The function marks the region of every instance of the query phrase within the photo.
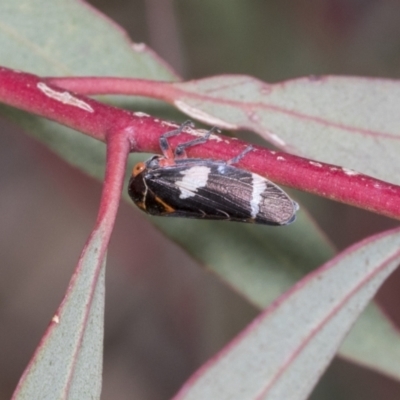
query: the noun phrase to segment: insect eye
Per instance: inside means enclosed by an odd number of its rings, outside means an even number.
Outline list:
[[[135,165],[132,172],[132,176],[135,177],[141,173],[146,167],[144,162],[140,162]]]

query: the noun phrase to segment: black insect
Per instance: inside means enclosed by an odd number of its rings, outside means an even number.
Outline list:
[[[251,150],[251,145],[229,162],[204,159],[196,159],[186,158],[185,148],[205,143],[215,129],[210,130],[206,135],[177,146],[174,153],[168,142],[167,138],[180,134],[186,126],[191,125],[190,121],[181,125],[178,129],[166,133],[160,137],[160,147],[164,156],[154,156],[146,162],[139,163],[134,167],[129,184],[128,193],[136,205],[142,210],[152,215],[206,219],[226,220],[273,225],[286,225],[294,221],[298,205],[278,186],[261,176],[233,166]]]

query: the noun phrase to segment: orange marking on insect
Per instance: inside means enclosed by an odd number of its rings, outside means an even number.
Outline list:
[[[165,211],[165,212],[170,213],[177,211],[172,207],[166,203],[160,198],[156,196],[155,198],[155,202],[156,201],[164,207]]]
[[[132,171],[132,176],[135,177],[141,173],[142,171],[146,169],[146,164],[143,162],[138,162],[134,167]]]

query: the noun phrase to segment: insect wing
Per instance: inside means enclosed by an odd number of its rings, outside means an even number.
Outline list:
[[[161,215],[209,219],[220,219],[276,225],[284,225],[293,221],[298,207],[283,190],[271,182],[260,176],[224,163],[205,160],[187,159],[178,160],[174,166],[164,167],[151,170],[145,176],[145,181],[149,191],[161,202],[169,206],[168,211]]]
[[[270,181],[256,174],[252,174],[251,196],[250,205],[252,218],[254,218],[256,223],[261,223],[277,225],[286,225],[292,223],[296,217],[296,213],[299,208],[298,204],[291,199],[281,188]]]

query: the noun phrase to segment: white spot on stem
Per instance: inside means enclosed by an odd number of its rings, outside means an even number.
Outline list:
[[[179,125],[176,124],[171,122],[166,121],[162,121],[161,124],[163,126],[169,127],[175,129],[179,128]]]
[[[194,136],[200,137],[204,137],[208,132],[208,130],[200,129],[196,129],[190,128],[186,131],[185,129],[185,132]],[[216,135],[211,134],[208,139],[209,140],[214,140],[218,142],[219,142],[223,141],[223,139]],[[229,143],[229,141],[225,141],[227,143]]]
[[[68,92],[64,91],[65,92],[60,92],[52,89],[42,82],[37,83],[37,88],[43,93],[47,96],[55,100],[65,104],[80,108],[86,111],[93,113],[94,109],[88,104],[82,100],[77,98],[73,96]]]
[[[134,112],[134,115],[141,118],[144,117],[149,117],[149,115],[145,113],[141,112]]]
[[[358,172],[351,169],[343,168],[342,169],[343,171],[346,175],[351,176],[359,175],[359,173]]]

